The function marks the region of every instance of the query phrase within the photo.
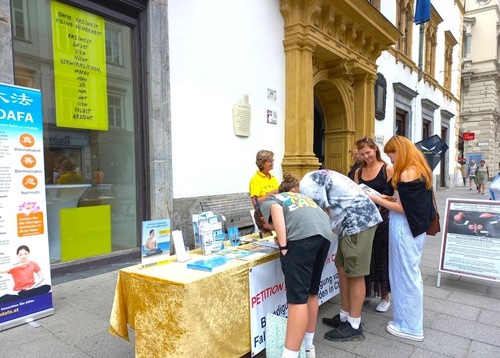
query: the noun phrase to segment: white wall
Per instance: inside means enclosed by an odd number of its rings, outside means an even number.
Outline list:
[[[169,5],[169,47],[172,132],[173,188],[174,198],[180,198],[248,191],[248,182],[257,169],[255,162],[256,152],[261,149],[272,150],[275,154],[275,168],[273,172],[280,182],[282,176],[281,165],[284,149],[285,75],[285,55],[282,42],[284,37],[284,22],[279,10],[280,0],[218,0],[214,1],[196,0],[170,0]],[[233,132],[232,105],[242,100],[248,94],[252,112],[250,137],[236,137]],[[266,124],[266,111],[269,107],[278,111],[278,125]],[[267,88],[277,90],[277,100],[273,103],[267,99]]]

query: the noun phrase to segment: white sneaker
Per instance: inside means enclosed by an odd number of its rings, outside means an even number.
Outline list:
[[[385,312],[390,308],[391,302],[383,299],[381,299],[379,303],[376,307],[376,311],[381,312]]]
[[[314,345],[305,350],[305,357],[308,358],[316,358],[315,351],[315,347]]]
[[[393,324],[393,321],[390,321],[387,326],[386,328],[388,333],[389,333],[395,336],[412,340],[420,342],[424,340],[424,336],[422,335],[417,335],[413,334],[405,333],[396,328]]]

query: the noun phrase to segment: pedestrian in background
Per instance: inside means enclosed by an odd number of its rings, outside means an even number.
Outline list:
[[[391,183],[395,191],[394,197],[369,195],[371,199],[377,204],[384,206],[390,210],[389,223],[389,273],[391,285],[393,312],[393,321],[389,322],[386,328],[389,333],[395,336],[417,341],[423,341],[423,283],[419,266],[427,230],[431,220],[436,214],[433,203],[432,180],[432,172],[421,151],[405,137],[395,135],[384,146],[384,151],[389,157],[394,166],[394,172]]]
[[[464,187],[466,186],[467,174],[467,167],[465,161],[462,161],[460,166],[460,170],[463,180]]]
[[[479,165],[476,170],[475,174],[476,178],[476,182],[479,194],[481,192],[484,196],[485,192],[486,185],[489,179],[489,171],[487,166],[485,166],[485,160],[481,160]]]
[[[477,166],[475,160],[471,160],[469,166],[468,170],[469,184],[469,191],[472,191],[472,185],[473,181],[475,183],[476,174]]]
[[[359,152],[357,148],[354,148],[351,153],[352,155],[352,159],[354,163],[351,167],[351,168],[347,175],[351,180],[354,180],[354,174],[357,169],[361,167],[363,161],[363,157],[359,154]]]

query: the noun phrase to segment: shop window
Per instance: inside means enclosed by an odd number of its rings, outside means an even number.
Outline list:
[[[108,64],[118,65],[121,66],[122,64],[122,53],[121,34],[121,30],[115,27],[107,25],[106,28],[106,60]]]
[[[14,38],[21,40],[30,41],[29,30],[28,16],[27,5],[27,0],[12,0],[12,14],[13,32]]]
[[[44,0],[13,0],[11,8],[15,35],[13,43],[15,84],[40,89],[43,97],[44,163],[46,177],[47,227],[51,262],[56,263],[95,256],[137,247],[137,218],[136,207],[137,190],[135,130],[136,126],[134,81],[135,65],[132,53],[134,37],[131,27],[108,19],[104,13],[99,15],[58,1]],[[65,170],[78,173],[80,183],[66,183],[60,179]],[[32,45],[28,48],[18,41],[26,38],[31,28],[30,39]]]

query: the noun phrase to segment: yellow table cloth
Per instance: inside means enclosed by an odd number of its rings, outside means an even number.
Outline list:
[[[186,268],[186,263],[177,263],[174,256],[169,264],[143,268],[139,265],[120,270],[117,283],[110,321],[110,332],[129,341],[128,324],[135,332],[136,357],[241,357],[250,351],[249,271],[252,267],[278,258],[278,252],[256,259],[255,261],[233,260],[210,273]],[[206,256],[191,254],[193,262]]]

